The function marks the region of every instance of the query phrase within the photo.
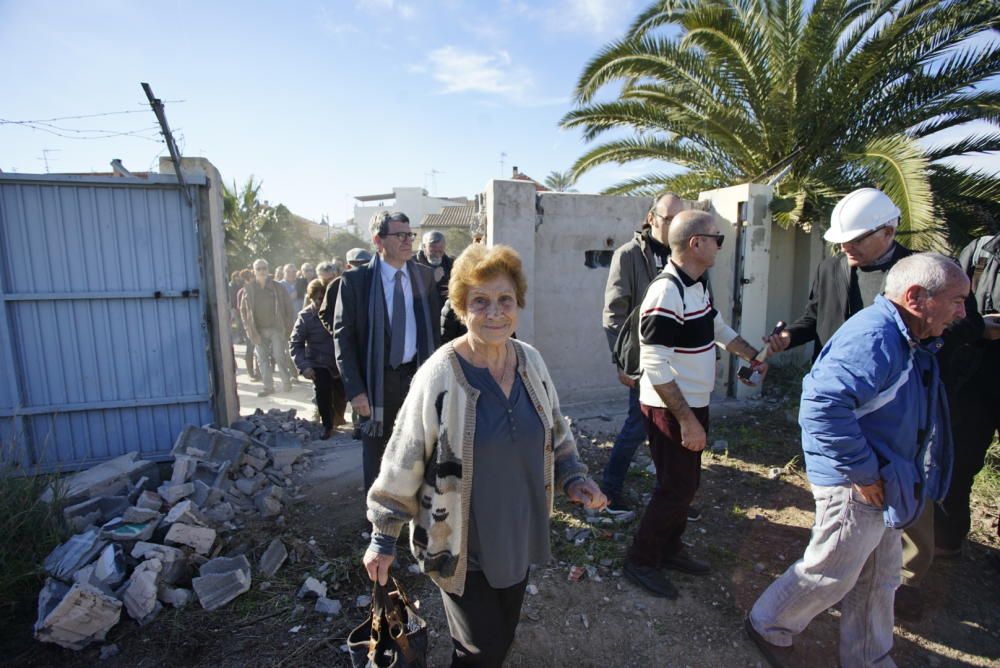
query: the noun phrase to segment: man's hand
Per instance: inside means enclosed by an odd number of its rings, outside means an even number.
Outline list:
[[[361,393],[351,399],[351,404],[354,411],[361,417],[370,417],[371,413],[370,405],[366,393]]]
[[[861,495],[867,504],[879,508],[884,508],[884,481],[880,479],[874,483],[865,486],[854,484],[853,486]]]
[[[315,380],[316,376],[314,369],[310,367],[302,371],[301,374],[304,377],[309,380]]]
[[[680,423],[681,428],[682,446],[687,449],[695,452],[699,452],[704,450],[707,444],[707,435],[701,423],[694,417],[688,420]]]
[[[394,560],[394,555],[386,555],[380,554],[369,548],[365,553],[363,557],[363,565],[370,579],[374,582],[376,581],[383,586],[387,584],[389,571],[390,567]]]
[[[753,382],[738,375],[738,379],[743,383],[749,386],[758,386],[762,384],[769,368],[768,363],[755,360],[751,360],[749,364],[750,369],[758,374],[757,382]]]
[[[630,377],[624,373],[618,370],[618,379],[621,384],[627,387],[632,388],[636,386],[636,380]]]
[[[770,336],[763,337],[763,342],[769,346],[772,353],[776,353],[784,351],[790,346],[791,340],[791,336],[787,330],[783,330],[779,334]]]
[[[595,510],[600,510],[607,506],[608,500],[594,481],[588,478],[581,478],[572,482],[568,487],[566,491],[568,498],[574,503],[582,504],[585,508]]]

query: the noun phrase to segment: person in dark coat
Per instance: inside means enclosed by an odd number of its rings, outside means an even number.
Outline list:
[[[378,473],[384,451],[395,420],[417,368],[428,359],[440,344],[439,322],[441,305],[433,274],[429,269],[414,262],[412,244],[416,235],[411,231],[408,218],[404,213],[379,211],[369,224],[372,240],[377,252],[370,263],[345,272],[341,278],[335,306],[327,298],[320,310],[320,317],[326,320],[333,306],[333,327],[337,364],[352,407],[361,419],[365,491],[369,489]]]
[[[314,383],[315,399],[325,431],[322,438],[329,439],[335,428],[344,423],[346,400],[336,365],[333,339],[320,320],[318,313],[324,297],[326,287],[320,279],[313,279],[306,288],[306,305],[299,313],[289,340],[289,352],[300,374]]]

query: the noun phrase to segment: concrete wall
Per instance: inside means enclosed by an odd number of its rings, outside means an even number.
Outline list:
[[[517,336],[541,350],[564,404],[603,398],[621,390],[600,322],[608,267],[584,262],[588,251],[611,251],[628,241],[641,225],[651,200],[645,197],[617,197],[564,193],[537,193],[530,181],[492,180],[485,189],[486,243],[511,245],[521,254],[529,286],[527,302],[517,329]],[[716,215],[726,241],[710,274],[716,307],[730,323],[736,314],[742,336],[756,347],[777,319],[794,320],[804,309],[812,269],[819,258],[810,235],[797,230],[788,231],[773,227],[770,212],[771,189],[765,185],[748,184],[704,193],[700,197]],[[739,365],[730,365],[728,353],[722,352],[717,378],[716,395],[743,398],[760,392],[730,379]],[[743,249],[743,274],[738,286],[735,273],[738,247]],[[734,313],[738,289],[742,290],[742,312]],[[745,202],[744,215],[740,216],[740,204]],[[742,235],[735,234],[740,224]]]

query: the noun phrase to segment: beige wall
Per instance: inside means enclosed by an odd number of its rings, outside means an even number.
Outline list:
[[[652,200],[644,197],[615,197],[567,193],[537,193],[530,182],[496,179],[486,186],[487,243],[512,245],[521,254],[529,284],[528,300],[517,329],[518,337],[540,348],[564,403],[573,403],[609,397],[623,387],[618,383],[601,323],[605,285],[609,270],[604,267],[590,268],[585,265],[585,251],[613,250],[628,241],[640,226]],[[727,321],[732,322],[734,301],[734,270],[739,203],[746,202],[745,257],[741,335],[756,347],[777,319],[794,320],[804,309],[811,272],[819,258],[810,235],[798,230],[789,231],[773,227],[769,208],[771,189],[765,185],[748,184],[704,193],[700,196],[716,215],[727,240],[710,275],[716,306]],[[717,379],[716,394],[725,396],[730,387],[728,355],[723,351]],[[759,391],[734,382],[735,396],[743,398]]]

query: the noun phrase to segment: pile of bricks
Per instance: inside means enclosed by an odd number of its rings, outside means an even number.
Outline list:
[[[130,453],[63,479],[47,496],[65,500],[64,517],[76,534],[49,554],[44,563],[48,577],[39,598],[35,637],[76,651],[103,638],[121,620],[122,610],[142,626],[152,621],[165,605],[180,608],[197,601],[204,609],[218,609],[250,589],[253,569],[245,555],[226,553],[227,540],[252,519],[263,518],[284,525],[284,507],[303,498],[293,479],[310,465],[304,443],[317,436],[311,423],[295,419],[295,412],[273,409],[236,421],[228,428],[185,426],[172,449],[173,461],[169,480],[161,481],[160,466]],[[257,574],[274,575],[287,554],[278,540],[262,557]]]

